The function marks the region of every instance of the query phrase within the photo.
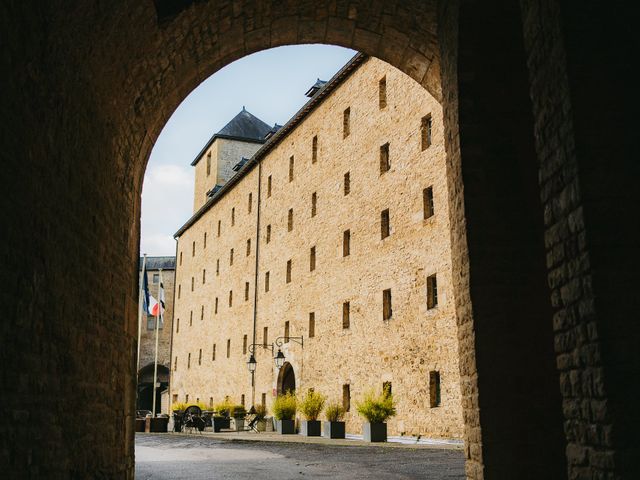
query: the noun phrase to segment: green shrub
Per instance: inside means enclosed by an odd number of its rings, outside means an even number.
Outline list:
[[[316,421],[324,406],[326,399],[325,396],[312,390],[311,389],[300,403],[299,408],[302,413],[308,421]]]
[[[366,393],[362,401],[356,404],[358,413],[366,419],[370,423],[383,423],[389,418],[395,415],[396,411],[392,394],[386,389],[382,394],[378,395],[372,390],[370,391]]]
[[[174,411],[184,411],[187,407],[188,406],[186,403],[182,402],[174,402],[171,407],[171,410]]]
[[[261,420],[265,418],[267,414],[267,409],[265,405],[259,404],[259,405],[255,407],[255,414],[257,419]]]
[[[213,408],[217,415],[220,416],[225,417],[229,417],[230,415],[231,410],[234,406],[228,401],[226,400],[222,402],[217,404],[213,406]]]
[[[327,405],[325,412],[326,417],[329,422],[337,422],[341,421],[344,416],[345,412],[344,407],[340,403],[336,402],[332,402]]]
[[[230,409],[229,414],[231,417],[238,418],[244,418],[246,415],[246,410],[244,406],[242,405],[232,405]]]
[[[274,402],[272,407],[274,415],[277,420],[290,420],[294,419],[296,413],[297,407],[297,402],[295,394],[291,392],[287,392],[286,394],[280,395],[276,398]]]

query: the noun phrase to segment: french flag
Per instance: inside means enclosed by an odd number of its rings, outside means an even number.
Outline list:
[[[159,290],[160,302],[158,302],[149,292],[147,273],[145,265],[145,271],[143,275],[143,309],[148,312],[148,314],[155,316],[162,315],[165,309],[165,299],[163,283],[161,281]]]

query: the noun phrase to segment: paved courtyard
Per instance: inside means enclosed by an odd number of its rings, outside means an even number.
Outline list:
[[[276,479],[281,480],[307,478],[364,479],[464,479],[464,458],[461,449],[379,445],[371,446],[328,445],[323,443],[232,441],[219,439],[205,435],[136,434],[136,479],[143,479]]]

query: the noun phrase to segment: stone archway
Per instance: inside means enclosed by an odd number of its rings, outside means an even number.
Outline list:
[[[107,478],[133,478],[133,430],[140,192],[147,159],[160,130],[180,101],[204,79],[233,60],[273,46],[319,42],[350,47],[385,60],[411,76],[443,102],[447,134],[452,243],[454,254],[468,477],[473,478],[528,478],[549,467],[558,479],[568,464],[572,476],[640,476],[636,432],[638,386],[625,380],[640,371],[639,329],[629,321],[637,312],[638,233],[634,181],[639,175],[635,155],[633,102],[625,101],[635,87],[629,70],[635,42],[627,37],[631,7],[601,8],[595,1],[576,7],[560,0],[511,2],[322,0],[292,2],[247,0],[240,2],[154,0],[134,3],[66,2],[59,0],[43,4],[25,1],[2,7],[7,48],[0,61],[4,75],[1,101],[3,173],[0,182],[4,270],[0,294],[8,313],[2,325],[3,348],[0,357],[6,377],[3,407],[10,413],[0,418],[3,470],[10,475],[59,477],[86,473]],[[24,411],[36,411],[46,402],[48,415],[17,429],[13,417]],[[88,425],[101,432],[87,449],[79,429]],[[80,404],[72,421],[67,407]]]
[[[281,368],[278,375],[277,387],[277,391],[278,395],[284,394],[288,392],[295,393],[296,389],[296,378],[295,373],[293,367],[289,362],[285,362]]]

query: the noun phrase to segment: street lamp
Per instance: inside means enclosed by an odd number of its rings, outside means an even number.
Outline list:
[[[248,370],[252,373],[255,372],[257,364],[256,360],[253,354],[251,354],[249,359],[247,363]]]
[[[280,348],[278,351],[274,359],[276,367],[279,369],[283,366],[285,359],[285,357]]]
[[[280,337],[276,338],[275,342],[271,344],[251,344],[248,348],[250,355],[247,365],[249,372],[253,374],[256,369],[257,363],[254,355],[256,346],[267,349],[271,349],[272,354],[273,356],[274,346],[278,346],[278,352],[273,358],[277,369],[281,369],[285,362],[285,357],[281,349],[284,343],[284,342],[293,341],[303,346],[303,337],[292,337],[289,336],[285,337]]]

